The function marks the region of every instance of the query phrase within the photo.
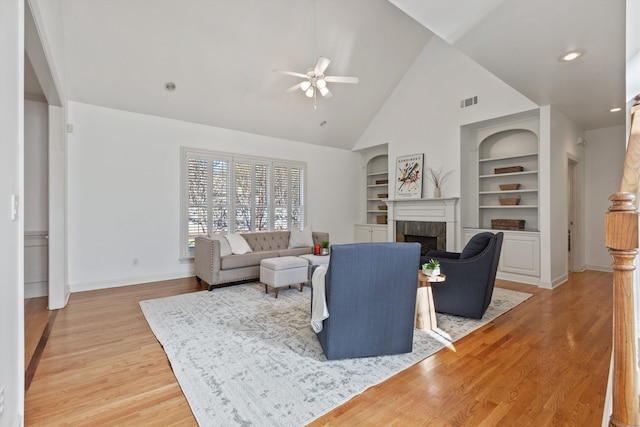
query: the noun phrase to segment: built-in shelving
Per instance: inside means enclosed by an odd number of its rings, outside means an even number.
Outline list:
[[[388,182],[389,178],[388,169],[388,155],[380,155],[368,160],[366,167],[366,224],[386,224],[387,206],[384,201],[388,198],[389,188]],[[377,219],[384,217],[384,223]],[[384,183],[377,183],[381,181],[387,181]],[[380,196],[386,195],[385,198]]]
[[[536,134],[528,129],[521,129],[516,127],[511,129],[500,129],[483,137],[479,142],[478,149],[478,191],[477,195],[478,223],[479,228],[492,229],[492,219],[504,219],[525,220],[525,230],[538,230],[538,139]],[[501,203],[502,198],[516,198],[520,201],[515,205]],[[499,173],[499,169],[518,166],[522,171]],[[505,184],[518,184],[520,188],[503,190],[499,187]]]
[[[498,268],[498,277],[525,282],[535,282],[540,275],[540,243],[539,220],[540,196],[539,173],[540,169],[539,152],[540,115],[538,109],[513,115],[461,126],[461,219],[463,230],[462,246],[475,235],[484,231],[503,232],[503,243]],[[520,220],[513,224],[494,222],[496,228],[492,227],[492,220]],[[519,167],[520,171],[500,173],[505,168]]]

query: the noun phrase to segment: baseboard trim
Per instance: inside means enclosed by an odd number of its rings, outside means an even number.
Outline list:
[[[189,272],[177,272],[160,275],[138,277],[134,277],[117,279],[87,283],[83,283],[71,284],[69,287],[71,293],[81,292],[126,286],[152,282],[179,279],[191,277],[195,274]]]
[[[25,299],[41,297],[48,296],[48,282],[44,281],[46,282],[41,282],[25,283],[24,290],[24,297]]]
[[[613,270],[611,266],[607,266],[591,265],[587,265],[586,268],[588,270],[592,270],[606,272],[613,272]]]
[[[499,271],[496,276],[498,279],[510,281],[532,285],[541,287],[540,279],[537,277],[530,276],[532,277],[517,274],[502,272]]]

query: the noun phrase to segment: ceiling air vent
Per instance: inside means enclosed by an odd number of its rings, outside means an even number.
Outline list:
[[[475,96],[460,101],[460,108],[465,108],[470,107],[477,104],[478,102],[478,98],[479,97]]]

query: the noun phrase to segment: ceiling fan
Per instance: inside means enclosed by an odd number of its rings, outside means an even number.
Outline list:
[[[329,98],[333,96],[328,88],[326,83],[344,83],[355,84],[359,83],[359,77],[337,76],[325,76],[324,73],[331,61],[327,58],[321,56],[318,60],[314,69],[309,71],[305,74],[291,71],[281,70],[273,70],[284,74],[307,79],[285,90],[288,93],[301,89],[308,98],[315,97],[318,91],[324,97]]]

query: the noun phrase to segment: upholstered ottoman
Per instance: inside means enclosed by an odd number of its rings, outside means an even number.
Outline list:
[[[279,288],[292,285],[299,285],[302,293],[304,283],[308,280],[308,267],[309,265],[308,260],[293,256],[286,256],[282,257],[263,259],[260,264],[260,280],[265,286],[265,292],[268,292],[268,286],[275,288],[275,296],[277,299]]]
[[[327,269],[330,259],[330,255],[326,255],[322,256],[320,255],[306,254],[299,257],[305,259],[309,262],[308,269],[308,278],[310,281],[312,277],[315,270],[318,266],[323,266]]]

